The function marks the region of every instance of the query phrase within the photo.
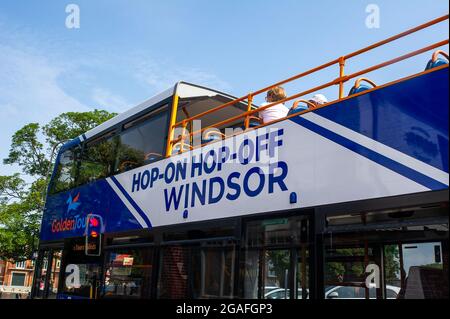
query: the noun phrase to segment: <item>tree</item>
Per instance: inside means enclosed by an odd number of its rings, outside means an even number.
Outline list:
[[[69,112],[61,114],[42,127],[39,123],[30,123],[18,130],[12,137],[11,147],[7,158],[3,160],[4,165],[17,164],[24,175],[32,177],[32,183],[26,183],[19,173],[8,176],[0,176],[0,259],[23,260],[29,258],[37,246],[37,241],[44,204],[45,194],[52,166],[57,154],[57,150],[64,142],[77,137],[89,130],[97,126],[116,115],[102,110],[95,110],[88,112]]]

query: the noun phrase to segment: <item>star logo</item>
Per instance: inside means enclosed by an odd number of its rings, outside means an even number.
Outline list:
[[[72,195],[70,194],[68,199],[66,203],[68,204],[67,213],[69,213],[72,211],[76,211],[76,210],[81,203],[81,202],[78,201],[80,196],[80,193],[78,193],[72,200]]]

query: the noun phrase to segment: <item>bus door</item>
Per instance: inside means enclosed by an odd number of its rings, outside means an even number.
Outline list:
[[[336,216],[327,218],[328,226],[324,237],[325,241],[324,290],[326,299],[433,299],[448,298],[449,293],[448,278],[448,213],[445,208],[438,208],[418,209],[396,213],[388,212],[369,213],[359,215]]]
[[[173,244],[161,246],[157,298],[172,299],[193,298],[197,299],[214,298],[233,298],[235,294],[236,252],[236,243],[231,239],[206,239],[208,240],[192,241],[187,243],[172,245]]]
[[[241,269],[243,280],[241,287],[241,294],[244,298],[257,299],[309,299],[310,291],[309,257],[310,253],[309,237],[309,219],[303,215],[283,218],[275,218],[246,222],[246,233],[241,262]]]
[[[99,296],[100,288],[102,281],[102,255],[98,256],[87,256],[85,252],[85,238],[69,239],[65,241],[65,249],[63,254],[62,267],[62,272],[61,281],[59,287],[58,299],[97,299]]]

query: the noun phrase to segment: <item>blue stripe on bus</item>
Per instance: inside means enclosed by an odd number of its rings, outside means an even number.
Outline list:
[[[292,121],[338,144],[387,168],[411,180],[432,190],[443,189],[448,188],[448,186],[438,181],[412,169],[389,158],[361,145],[318,125],[300,116],[295,117],[291,118]]]
[[[449,97],[448,93],[449,83],[449,69],[445,68],[404,81],[355,97],[315,110],[314,113],[412,157],[447,173],[449,172],[448,159],[449,121]]]
[[[147,216],[142,210],[131,197],[126,191],[123,187],[114,176],[110,176],[111,179],[130,203],[136,210],[139,214],[144,220],[148,227],[151,228],[152,226],[151,222],[150,221]]]

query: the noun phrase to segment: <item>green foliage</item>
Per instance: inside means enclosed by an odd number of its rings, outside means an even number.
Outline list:
[[[290,267],[289,252],[285,250],[271,250],[267,252],[267,260],[271,262],[269,262],[269,271],[273,271],[278,279],[280,287],[286,288],[285,277],[286,272]]]
[[[51,169],[57,153],[57,147],[62,145],[65,141],[70,140],[95,127],[116,115],[103,110],[95,110],[90,112],[70,112],[61,114],[42,127],[37,123],[31,123],[24,126],[12,136],[12,142],[8,156],[2,163],[7,164],[15,164],[19,166],[23,173],[34,178],[33,182],[28,184],[17,174],[6,176],[0,176],[0,259],[6,259],[21,260],[29,258],[32,253],[37,246],[37,241],[44,204],[44,198]]]
[[[18,200],[22,199],[25,195],[23,189],[26,183],[21,179],[19,174],[15,174],[10,176],[0,176],[0,204],[6,204],[12,200]]]
[[[26,174],[33,176],[45,176],[50,166],[50,162],[46,157],[44,150],[44,145],[39,141],[37,136],[40,130],[40,127],[38,123],[31,123],[26,125],[15,133],[12,138],[12,142],[8,157],[2,162],[5,164],[18,164]]]
[[[106,177],[111,170],[115,160],[115,151],[117,143],[116,139],[110,139],[91,146],[88,151],[83,153],[82,163],[79,172],[79,181],[82,183],[90,182],[90,181]]]
[[[117,115],[116,113],[112,113],[102,110],[95,110],[90,112],[70,112],[64,113],[55,118],[43,127],[43,133],[46,137],[46,141],[50,147],[53,147],[61,141],[70,140],[84,133]]]
[[[385,245],[384,248],[384,263],[385,279],[387,283],[391,283],[393,284],[400,280],[400,272],[399,249],[399,245]]]
[[[326,258],[333,261],[326,262],[325,269],[325,273],[326,281],[332,283],[354,281],[365,281],[365,277],[364,248],[340,248],[342,249],[337,249]],[[384,265],[384,273],[386,282],[390,284],[398,281],[400,269],[399,258],[399,249],[398,245],[386,245],[384,248],[384,257],[383,261]],[[359,261],[356,259],[353,261],[347,257],[359,257]],[[340,258],[343,261],[339,261]]]
[[[8,259],[12,259],[16,261],[24,260],[30,257],[37,243],[37,239],[36,235],[38,230],[41,215],[37,212],[39,211],[33,209],[35,205],[31,200],[26,200],[22,202],[17,202],[7,205],[2,206],[0,209],[0,252],[1,258]]]
[[[364,248],[341,248],[335,250],[332,255],[327,257],[336,261],[326,262],[325,273],[327,283],[328,282],[339,282],[348,281],[348,277],[352,278],[353,281],[362,280],[365,271],[364,267],[364,263],[361,261],[355,261],[351,262],[347,261],[338,261],[340,259],[347,259],[344,257],[360,256],[364,257]]]

